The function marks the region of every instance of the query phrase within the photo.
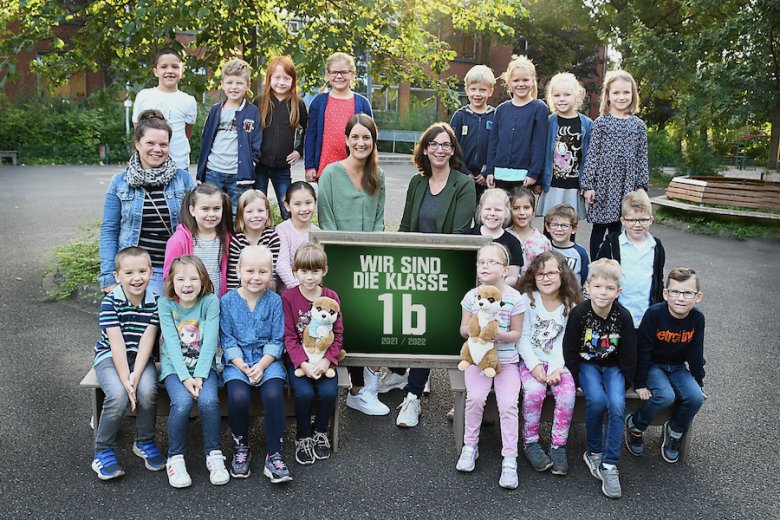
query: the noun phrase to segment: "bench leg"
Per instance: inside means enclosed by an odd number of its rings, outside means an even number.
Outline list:
[[[97,441],[99,423],[105,396],[101,388],[91,388],[91,408],[94,428],[93,431],[94,440]]]
[[[454,395],[455,411],[453,419],[453,431],[455,448],[458,455],[462,450],[465,428],[465,404],[466,396],[465,391],[455,391]]]
[[[690,448],[690,441],[692,430],[692,422],[686,431],[683,435],[681,439],[679,455],[679,461],[684,463],[687,458]]]
[[[340,405],[341,399],[339,398],[334,409],[333,415],[331,417],[331,448],[334,453],[338,452],[339,446],[339,429]]]

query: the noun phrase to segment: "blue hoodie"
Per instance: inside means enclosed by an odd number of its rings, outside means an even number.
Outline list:
[[[467,105],[456,111],[453,115],[450,123],[460,144],[468,173],[475,174],[481,173],[486,163],[490,131],[492,130],[495,108],[488,105],[486,111],[482,113],[476,113]]]

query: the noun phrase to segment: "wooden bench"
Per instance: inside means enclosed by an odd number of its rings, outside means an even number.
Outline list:
[[[80,388],[89,389],[91,397],[91,410],[94,421],[94,435],[97,436],[98,426],[105,396],[98,382],[94,369],[90,369],[79,384]],[[170,400],[163,384],[158,382],[157,416],[169,416]],[[331,436],[331,447],[333,452],[338,451],[339,441],[339,415],[337,407],[330,420]],[[349,376],[346,368],[339,366],[337,372],[339,395],[349,388]],[[294,400],[291,389],[288,387],[285,393],[285,417],[295,417],[294,408]],[[250,416],[260,415],[262,411],[262,403],[258,392],[253,392],[250,408]],[[228,401],[226,388],[222,386],[219,390],[220,409],[222,417],[227,417],[228,411]],[[192,406],[191,417],[197,417],[199,412],[197,406]],[[135,416],[135,412],[131,412],[128,407],[127,415]],[[159,374],[159,362],[156,368]]]
[[[459,455],[463,445],[465,425],[465,411],[466,391],[464,373],[457,369],[449,369],[448,374],[450,385],[454,394],[455,406],[455,413],[453,421],[453,429],[455,448]],[[577,389],[574,413],[572,424],[584,423],[585,417],[585,401],[580,389]],[[552,422],[555,402],[549,389],[544,403],[542,413],[542,422]],[[626,410],[633,412],[639,409],[643,402],[633,388],[626,391]],[[680,461],[684,460],[689,448],[692,424],[682,437],[680,448]],[[671,419],[674,409],[667,408],[657,416],[651,425],[663,425],[666,421]],[[497,407],[492,391],[484,412],[486,416],[497,416]],[[522,422],[522,412],[519,418]]]
[[[11,163],[14,167],[17,163],[18,156],[18,152],[16,151],[0,151],[0,165],[3,161],[3,159],[10,159]]]

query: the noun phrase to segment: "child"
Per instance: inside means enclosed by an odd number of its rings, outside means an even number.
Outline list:
[[[373,117],[370,100],[352,91],[356,72],[356,66],[353,56],[337,51],[327,58],[325,80],[331,86],[331,91],[318,94],[312,101],[309,108],[309,117],[305,140],[305,179],[310,182],[317,180],[327,165],[347,158],[347,153],[344,144],[344,132],[348,121],[354,114],[363,113]]]
[[[465,371],[466,399],[464,444],[456,468],[459,472],[473,472],[478,454],[478,444],[485,403],[490,390],[494,389],[498,406],[502,439],[502,469],[499,484],[502,488],[515,489],[518,485],[517,468],[518,420],[518,400],[521,384],[518,366],[519,358],[515,343],[519,340],[523,324],[523,314],[525,310],[520,294],[505,282],[510,258],[509,252],[501,244],[491,243],[481,247],[478,253],[477,276],[480,285],[493,285],[501,291],[503,302],[499,316],[499,330],[495,338],[501,370],[492,378],[485,376],[477,365],[470,365]],[[476,288],[466,294],[461,302],[462,316],[460,331],[463,338],[468,338],[468,326],[472,316],[477,312]]]
[[[513,98],[498,105],[494,116],[493,129],[490,133],[487,161],[485,171],[487,187],[495,186],[509,191],[513,187],[521,185],[528,187],[536,183],[543,173],[545,158],[545,144],[548,132],[548,109],[543,101],[536,99],[537,91],[536,73],[534,64],[524,56],[518,56],[510,62],[505,72],[501,77]]]
[[[620,292],[621,268],[615,260],[601,259],[591,264],[586,286],[591,298],[572,309],[566,327],[563,346],[565,365],[572,375],[577,386],[581,387],[586,402],[585,421],[587,448],[583,458],[592,476],[602,481],[602,491],[608,498],[618,498],[622,496],[617,467],[620,458],[621,442],[625,405],[625,391],[632,386],[636,367],[636,334],[629,312],[616,301]],[[605,410],[607,414],[606,426],[602,437],[602,423]]]
[[[589,260],[586,249],[572,241],[572,236],[577,230],[578,219],[576,211],[571,205],[563,204],[551,207],[545,216],[545,227],[552,240],[552,250],[557,252],[566,258],[568,264],[574,273],[581,286],[585,285],[589,272]]]
[[[665,252],[660,240],[649,233],[649,228],[653,220],[651,203],[646,191],[639,190],[627,194],[623,199],[621,206],[621,221],[624,227],[622,232],[610,233],[598,252],[598,258],[610,258],[616,260],[623,266],[622,273],[620,303],[631,312],[635,328],[639,328],[643,315],[649,306],[661,302],[663,295],[663,270],[665,263]]]
[[[248,94],[250,85],[251,67],[244,60],[232,59],[223,66],[221,86],[226,99],[212,106],[204,126],[197,172],[197,180],[215,185],[228,193],[233,208],[237,207],[239,197],[243,191],[255,184],[255,165],[259,160],[263,135],[259,109],[244,98]]]
[[[256,189],[249,189],[243,193],[239,199],[234,227],[235,235],[231,236],[229,251],[227,273],[227,291],[239,287],[239,280],[237,268],[240,253],[246,247],[252,245],[262,245],[267,247],[272,253],[273,266],[275,267],[280,247],[280,240],[274,228],[273,217],[269,201],[263,191]]]
[[[311,219],[316,209],[316,193],[311,185],[303,181],[297,181],[290,186],[285,196],[284,205],[290,213],[290,218],[277,226],[276,230],[280,240],[280,251],[277,263],[277,271],[278,277],[277,292],[281,293],[287,288],[295,287],[299,283],[293,273],[293,260],[298,247],[309,241],[309,231],[320,229],[311,223]]]
[[[542,252],[531,264],[521,280],[520,289],[526,310],[519,346],[519,350],[522,361],[519,368],[523,389],[523,435],[525,456],[534,469],[541,472],[551,468],[554,475],[567,475],[568,463],[565,449],[574,408],[576,388],[571,374],[564,365],[563,350],[563,339],[567,318],[573,307],[582,301],[580,285],[565,260],[558,252]],[[555,405],[549,454],[545,453],[539,443],[539,426],[548,384],[553,394]]]
[[[547,141],[544,173],[541,180],[542,193],[539,202],[538,216],[544,216],[551,207],[560,204],[568,204],[575,208],[579,219],[584,219],[586,215],[585,203],[580,191],[580,181],[589,145],[592,119],[578,112],[582,105],[586,92],[572,73],[559,73],[552,77],[547,86],[547,103],[555,111],[548,117],[549,129]]]
[[[673,405],[676,399],[680,399],[680,405],[672,419],[664,424],[661,451],[662,458],[669,463],[675,463],[679,458],[680,440],[704,401],[703,380],[705,376],[703,350],[705,319],[702,313],[693,307],[702,301],[698,274],[692,268],[678,266],[669,273],[663,295],[666,301],[650,307],[643,317],[638,334],[638,359],[635,386],[641,399],[647,402],[635,413],[626,417],[625,443],[630,453],[640,457],[644,452],[643,432],[662,410]]]
[[[146,468],[152,471],[161,471],[166,463],[154,440],[156,415],[157,387],[155,364],[149,361],[156,338],[159,322],[155,295],[147,289],[151,278],[152,268],[150,254],[138,247],[132,246],[120,250],[116,255],[114,276],[119,284],[102,299],[99,320],[101,336],[94,348],[95,356],[93,366],[105,397],[95,440],[95,456],[91,467],[102,481],[124,476],[124,471],[116,457],[117,438],[128,406],[137,411],[136,424],[137,430],[132,452],[144,459]]]
[[[522,246],[517,238],[508,232],[504,228],[511,220],[510,201],[506,191],[496,188],[491,188],[484,191],[477,208],[475,217],[476,225],[471,229],[471,234],[489,236],[494,242],[502,244],[509,252],[510,258],[504,282],[511,287],[516,287],[520,271],[524,263]]]
[[[172,134],[169,146],[169,155],[174,161],[178,169],[188,170],[190,162],[190,141],[197,114],[197,104],[194,97],[178,90],[178,84],[182,77],[184,67],[180,53],[172,48],[163,48],[155,54],[152,72],[158,81],[157,87],[143,89],[135,96],[132,119],[134,125],[138,125],[141,113],[149,109],[156,109],[162,112],[172,130]]]
[[[586,203],[590,205],[587,211],[588,221],[594,224],[590,239],[590,257],[595,258],[606,233],[619,232],[621,199],[629,192],[639,189],[647,190],[649,182],[647,135],[645,123],[635,115],[639,109],[639,100],[636,82],[630,74],[621,70],[607,72],[601,95],[600,116],[593,123],[589,149],[580,183]]]
[[[212,184],[200,184],[187,193],[182,200],[182,204],[181,223],[166,244],[164,267],[164,277],[169,275],[171,263],[180,255],[194,255],[200,258],[206,267],[210,280],[220,296],[226,292],[228,255],[231,237],[228,231],[231,224],[230,201],[226,194]]]
[[[453,114],[450,124],[454,131],[462,150],[467,173],[475,183],[478,198],[485,189],[485,178],[481,175],[486,162],[489,137],[492,128],[495,109],[488,104],[488,99],[492,96],[495,85],[495,78],[491,69],[483,65],[476,65],[469,70],[464,78],[465,90],[469,104],[459,109]]]
[[[305,133],[308,120],[308,115],[305,103],[298,95],[296,68],[292,60],[285,56],[277,56],[270,61],[266,71],[264,92],[259,102],[263,135],[260,159],[256,166],[256,188],[267,194],[269,179],[273,184],[277,201],[282,201],[291,182],[290,168],[303,157]],[[280,204],[280,211],[283,219],[289,218],[289,214],[284,206]]]
[[[523,250],[524,260],[521,274],[523,274],[536,257],[543,252],[551,250],[551,244],[549,239],[532,226],[536,202],[533,192],[526,188],[518,186],[512,189],[509,195],[511,207],[512,224],[506,230],[520,241]]]
[[[183,255],[172,261],[169,275],[165,281],[165,296],[160,298],[158,304],[162,332],[161,347],[161,369],[160,380],[164,382],[171,403],[168,424],[169,447],[166,468],[170,485],[176,489],[191,486],[191,479],[187,471],[184,458],[193,399],[197,401],[202,427],[206,466],[210,473],[210,480],[213,485],[225,485],[229,480],[220,444],[220,432],[221,418],[217,392],[218,378],[215,361],[219,331],[219,300],[214,294],[214,289],[203,262],[197,256]]]
[[[233,438],[236,446],[230,468],[230,475],[236,478],[248,478],[251,473],[250,467],[251,455],[248,439],[250,417],[249,408],[252,390],[257,389],[261,395],[264,411],[264,424],[268,453],[266,457],[263,472],[274,484],[292,480],[282,454],[282,440],[285,424],[283,394],[285,383],[285,371],[280,361],[283,351],[284,318],[280,296],[269,289],[273,278],[272,255],[269,249],[263,246],[252,245],[242,249],[236,269],[242,285],[222,297],[220,304],[220,323],[224,370],[223,376],[228,392],[228,415]]]
[[[338,295],[332,290],[322,286],[322,279],[327,273],[327,256],[321,246],[313,244],[305,244],[298,249],[295,255],[293,269],[300,285],[287,290],[282,296],[285,317],[284,336],[287,355],[287,370],[294,394],[297,429],[295,457],[297,462],[304,465],[312,464],[317,460],[324,460],[330,458],[331,450],[327,434],[330,418],[335,408],[338,397],[338,377],[324,377],[324,372],[337,365],[342,346],[343,334],[342,316],[339,315],[332,328],[334,339],[323,358],[312,364],[302,346],[303,334],[311,319],[312,301],[321,296],[328,297],[340,302]],[[316,398],[317,410],[313,426],[311,420],[312,406]],[[299,368],[306,374],[298,378],[294,371]]]

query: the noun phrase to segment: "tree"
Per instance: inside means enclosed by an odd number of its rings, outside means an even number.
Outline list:
[[[238,55],[259,67],[266,58],[279,54],[289,54],[298,66],[299,75],[309,90],[321,85],[325,57],[336,50],[369,57],[372,70],[381,72],[378,80],[385,85],[403,81],[433,88],[443,94],[448,84],[437,77],[455,56],[439,35],[440,21],[446,20],[459,30],[490,31],[500,37],[510,37],[513,31],[507,22],[515,11],[521,8],[517,0],[345,0],[114,0],[22,0],[0,10],[0,58],[0,74],[13,79],[13,59],[16,52],[46,40],[58,51],[46,55],[35,65],[36,72],[44,74],[55,84],[86,68],[104,71],[108,85],[120,87],[142,83],[149,78],[149,57],[159,48],[170,45],[183,47],[176,39],[177,33],[194,33],[194,43],[187,46],[189,69],[215,71],[224,59]],[[184,85],[191,91],[202,92],[209,86],[205,75],[185,74]],[[303,22],[300,30],[290,30],[295,19]]]

